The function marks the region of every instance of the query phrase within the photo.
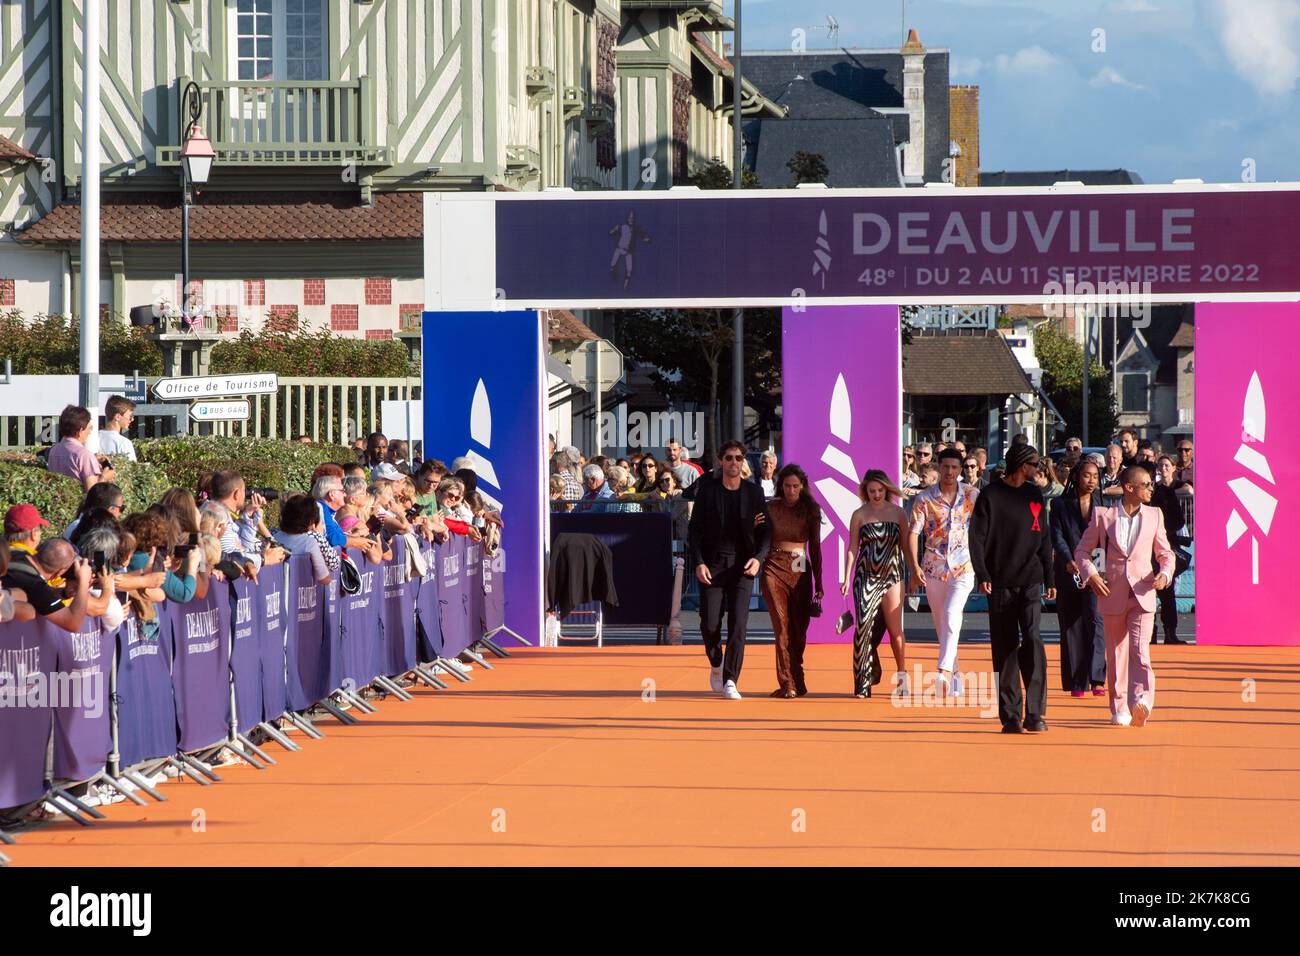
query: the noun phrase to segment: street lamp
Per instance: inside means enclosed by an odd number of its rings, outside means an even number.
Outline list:
[[[190,185],[204,186],[209,178],[216,154],[210,142],[199,126],[202,110],[201,92],[197,83],[190,81],[181,95],[183,106],[188,110],[190,121],[186,129],[180,154],[182,173],[181,261],[182,283],[181,304],[182,326],[186,331],[191,329],[189,310],[190,288],[189,263],[189,207],[191,203]]]

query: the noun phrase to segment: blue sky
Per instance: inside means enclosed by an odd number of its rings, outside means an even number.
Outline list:
[[[1296,91],[1300,74],[1300,0],[907,0],[906,22],[927,46],[951,50],[952,82],[981,86],[981,169],[1129,168],[1151,183],[1198,177],[1210,182],[1240,182],[1245,161],[1252,160],[1257,181],[1300,181],[1300,110]],[[840,47],[899,47],[903,0],[743,0],[743,49],[791,49],[793,29],[805,29],[808,49],[827,48],[826,15],[834,15],[840,24]]]

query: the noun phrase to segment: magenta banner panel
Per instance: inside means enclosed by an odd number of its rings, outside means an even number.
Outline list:
[[[838,592],[852,513],[860,505],[857,488],[862,475],[871,468],[882,468],[897,482],[900,473],[902,436],[902,395],[899,311],[896,306],[824,306],[783,310],[783,443],[781,463],[798,463],[808,474],[814,496],[823,509],[822,543],[825,578],[825,613],[810,624],[810,642],[852,643],[852,630],[837,636],[834,621],[847,606]]]
[[[1300,535],[1300,501],[1281,489],[1294,490],[1300,482],[1300,458],[1293,451],[1293,424],[1300,419],[1300,389],[1296,382],[1296,350],[1288,345],[1293,329],[1300,327],[1300,303],[1197,304],[1195,320],[1195,519],[1197,644],[1300,646],[1300,619],[1295,612],[1295,561],[1290,552]]]

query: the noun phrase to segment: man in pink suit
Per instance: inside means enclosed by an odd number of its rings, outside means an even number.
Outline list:
[[[1169,586],[1175,570],[1175,557],[1167,539],[1162,511],[1149,505],[1154,485],[1150,473],[1140,466],[1128,466],[1120,476],[1124,495],[1116,508],[1094,508],[1092,519],[1073,555],[1082,579],[1098,594],[1098,610],[1103,616],[1112,725],[1144,726],[1154,705],[1155,683],[1149,649],[1157,603],[1157,591]],[[1104,556],[1104,575],[1092,560],[1099,549]],[[1157,574],[1152,565],[1153,550],[1159,566]]]

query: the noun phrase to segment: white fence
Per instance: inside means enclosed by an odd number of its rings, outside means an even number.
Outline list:
[[[250,396],[251,417],[241,422],[188,423],[189,433],[286,439],[305,434],[314,442],[346,444],[381,428],[382,402],[416,400],[422,396],[419,378],[335,378],[281,377],[277,394]],[[53,444],[57,439],[57,418],[46,416],[0,415],[0,449],[22,446]],[[172,433],[172,417],[138,413],[131,437],[159,437]],[[166,403],[180,410],[188,410],[185,402]],[[150,388],[159,378],[149,378]]]

